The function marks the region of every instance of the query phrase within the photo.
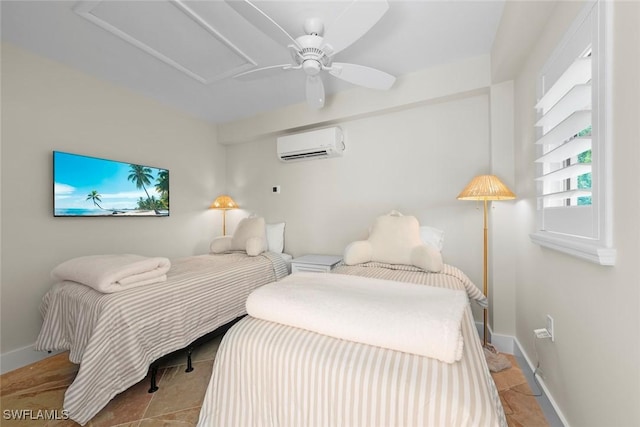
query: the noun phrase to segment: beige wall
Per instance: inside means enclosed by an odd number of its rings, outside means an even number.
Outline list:
[[[520,197],[516,207],[519,233],[514,234],[513,244],[516,251],[516,337],[533,363],[539,360],[545,383],[569,425],[582,427],[616,426],[623,427],[640,425],[640,276],[637,268],[640,257],[640,201],[638,189],[640,94],[638,83],[640,74],[640,3],[616,1],[613,5],[614,19],[613,124],[614,245],[617,250],[617,261],[615,267],[604,267],[537,246],[530,241],[528,236],[535,228],[534,147],[534,134],[536,74],[581,8],[581,3],[560,1],[537,43],[531,51],[515,81],[515,150],[516,190]],[[554,316],[556,341],[534,341],[532,333],[534,328],[544,327],[546,314]]]
[[[33,344],[42,323],[38,308],[42,296],[51,285],[49,273],[58,263],[74,256],[107,253],[134,253],[175,257],[206,252],[212,236],[220,231],[220,217],[207,209],[212,199],[224,189],[225,169],[224,148],[216,143],[216,126],[189,117],[115,86],[31,54],[8,44],[2,44],[2,215],[1,350],[3,354]],[[52,150],[65,151],[129,162],[134,162],[170,169],[170,218],[53,218],[52,213]]]
[[[509,185],[513,186],[513,83],[490,86],[489,57],[478,57],[427,69],[402,77],[390,94],[354,89],[329,98],[323,110],[313,111],[302,105],[292,106],[249,119],[221,125],[219,138],[229,144],[227,151],[227,179],[229,191],[245,210],[228,212],[230,229],[242,217],[252,211],[265,216],[268,221],[287,221],[286,250],[295,255],[310,253],[341,253],[349,242],[365,237],[367,228],[376,216],[395,208],[416,216],[423,223],[445,229],[444,261],[463,269],[480,288],[482,284],[482,208],[478,203],[457,201],[455,197],[474,175],[494,171]],[[494,203],[490,213],[495,221],[491,228],[491,268],[490,282],[494,331],[504,335],[515,335],[514,259],[511,244],[513,202]],[[279,162],[276,157],[276,135],[306,128],[337,125],[344,128],[347,147],[343,158],[287,164]],[[281,185],[282,193],[276,196],[270,192],[273,185]]]
[[[488,94],[410,108],[374,117],[339,123],[345,134],[346,148],[343,157],[283,164],[276,158],[276,141],[273,137],[227,147],[228,191],[245,210],[265,216],[268,222],[286,221],[285,251],[297,256],[311,253],[326,254],[340,254],[351,241],[366,238],[368,228],[376,217],[393,209],[416,216],[423,225],[429,225],[445,230],[444,260],[463,269],[476,283],[481,284],[482,252],[482,211],[476,203],[456,201],[457,195],[473,176],[489,170],[489,113]],[[229,212],[230,227],[246,212]],[[281,185],[281,194],[271,194],[271,187]]]
[[[310,113],[305,106],[293,106],[259,117],[219,126],[222,142],[246,142],[221,149],[216,143],[216,129],[120,89],[4,44],[2,52],[2,271],[2,353],[33,343],[41,322],[36,306],[51,283],[47,274],[57,263],[70,257],[94,253],[131,251],[151,255],[179,256],[205,252],[210,238],[220,231],[220,213],[205,210],[212,198],[224,189],[245,209],[227,213],[230,230],[248,212],[258,213],[271,222],[287,221],[286,251],[295,255],[307,253],[341,253],[347,243],[366,236],[366,229],[376,216],[394,208],[417,216],[421,222],[446,230],[444,261],[461,267],[478,284],[482,283],[482,212],[473,203],[454,200],[459,190],[476,174],[493,171],[512,184],[519,200],[495,204],[492,213],[493,322],[496,332],[515,336],[531,361],[540,361],[545,384],[570,426],[640,426],[640,283],[637,265],[640,258],[639,206],[637,168],[640,161],[640,90],[638,86],[640,47],[640,3],[616,1],[614,75],[614,235],[618,257],[616,267],[602,267],[534,245],[527,236],[535,229],[535,204],[533,130],[536,73],[582,6],[577,2],[560,2],[545,22],[532,49],[519,48],[524,57],[494,56],[491,63],[496,67],[507,59],[506,69],[521,69],[511,83],[490,86],[491,70],[485,57],[439,67],[400,79],[397,92],[381,94],[359,89],[328,99],[325,110]],[[51,151],[57,149],[170,168],[172,214],[171,218],[69,219],[51,217]],[[297,129],[338,123],[345,131],[347,149],[343,158],[286,164],[276,160],[275,135]],[[533,340],[532,329],[544,326],[546,313],[555,317],[556,343]],[[519,39],[501,35],[494,46],[509,46]],[[513,101],[513,127],[500,118],[507,114]],[[283,192],[275,196],[270,189],[279,184]],[[517,13],[513,15],[530,20],[529,12]],[[517,33],[519,25],[503,24]],[[495,76],[511,75],[501,69]],[[512,134],[514,147],[507,145]]]
[[[442,228],[447,232],[446,247],[450,258],[461,260],[457,253],[464,241],[463,232],[451,216],[452,211],[461,216],[476,215],[472,204],[457,201],[455,197],[473,176],[489,166],[488,123],[488,95],[481,95],[459,100],[414,108],[377,117],[339,123],[345,134],[346,148],[344,157],[284,164],[277,160],[275,138],[231,146],[227,150],[229,192],[245,205],[272,220],[287,220],[287,250],[296,255],[307,253],[340,253],[350,241],[366,236],[367,228],[375,217],[394,209],[418,216],[422,223]],[[281,194],[271,194],[272,185],[281,185]],[[481,235],[481,222],[477,228]]]
[[[489,323],[492,329],[493,343],[503,351],[513,352],[512,338],[503,343],[499,340],[499,335],[510,337],[515,336],[515,255],[513,249],[513,234],[520,232],[515,226],[515,210],[517,201],[496,201],[490,203],[489,244],[490,257],[489,262]],[[490,95],[491,141],[491,172],[496,175],[511,189],[515,192],[514,166],[513,123],[513,80],[492,85]]]
[[[368,227],[376,216],[394,209],[417,216],[421,223],[445,230],[444,261],[462,268],[478,286],[482,285],[482,208],[478,203],[457,201],[456,196],[474,175],[494,171],[509,185],[513,186],[513,83],[490,86],[489,57],[479,57],[427,69],[403,77],[391,95],[381,98],[379,92],[354,89],[329,99],[324,110],[311,112],[305,105],[292,106],[260,116],[219,126],[221,140],[237,143],[227,147],[227,176],[228,190],[244,209],[228,213],[230,230],[249,211],[265,216],[268,221],[287,221],[286,251],[295,255],[310,253],[341,254],[348,242],[366,237]],[[510,244],[513,202],[495,203],[489,214],[497,221],[492,229],[491,282],[495,329],[499,334],[515,334],[514,259]],[[284,164],[276,159],[276,135],[299,129],[339,124],[345,132],[347,150],[342,158]],[[271,186],[281,185],[282,194],[271,194]],[[481,319],[480,311],[475,309],[476,318]]]

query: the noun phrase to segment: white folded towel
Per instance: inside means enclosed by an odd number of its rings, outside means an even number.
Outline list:
[[[343,339],[434,358],[449,363],[461,360],[463,345],[461,326],[463,313],[469,302],[465,291],[440,288],[423,285],[338,274],[316,273],[295,273],[278,282],[268,284],[253,291],[246,303],[248,314],[255,317]]]
[[[51,275],[54,279],[63,281],[65,280],[77,282],[91,287],[103,293],[111,293],[133,287],[166,281],[166,274],[171,265],[169,259],[161,257],[147,257],[130,254],[115,254],[113,255],[97,255],[74,258],[62,263],[53,269]]]

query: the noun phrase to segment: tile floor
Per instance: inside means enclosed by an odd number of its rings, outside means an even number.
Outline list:
[[[220,338],[216,338],[194,351],[193,360],[194,372],[185,374],[186,361],[184,356],[174,357],[164,362],[158,372],[159,391],[148,394],[149,382],[148,377],[116,397],[86,425],[93,427],[109,426],[132,427],[179,427],[194,426],[197,422],[201,404],[209,379]],[[52,427],[79,425],[70,420],[55,420],[33,419],[25,420],[5,419],[8,410],[31,410],[32,417],[36,418],[40,409],[61,419],[64,392],[77,373],[77,366],[70,363],[65,352],[0,376],[0,405],[2,416],[0,423],[3,427],[35,426]],[[542,411],[531,391],[515,357],[508,355],[513,367],[504,371],[492,374],[500,394],[510,427],[538,427],[549,426]]]
[[[511,368],[492,374],[498,390],[508,422],[509,427],[545,427],[549,426],[544,414],[538,403],[516,358],[511,355],[505,354],[512,364]]]

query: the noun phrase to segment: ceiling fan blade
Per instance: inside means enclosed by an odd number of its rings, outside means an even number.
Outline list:
[[[361,86],[373,89],[389,90],[397,78],[385,72],[372,68],[360,65],[345,63],[338,63],[334,62],[329,71],[330,74],[338,78],[359,86]]]
[[[307,76],[306,87],[306,96],[307,102],[311,107],[316,109],[320,109],[324,106],[325,96],[325,92],[323,83],[321,77],[317,76]]]
[[[280,65],[275,65],[258,68],[247,71],[234,75],[233,78],[243,81],[248,81],[260,78],[270,77],[280,73],[281,71],[293,68],[290,64],[278,64]]]
[[[296,47],[298,44],[292,36],[251,1],[247,0],[226,0],[227,4],[252,24],[278,43],[284,45],[294,44]]]
[[[363,1],[353,0],[331,25],[326,28],[324,35],[324,43],[329,44],[333,49],[332,54],[335,54],[349,46],[360,38],[374,26],[388,10],[389,6],[386,0],[371,0]]]

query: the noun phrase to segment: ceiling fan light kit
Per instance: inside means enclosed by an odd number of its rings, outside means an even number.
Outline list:
[[[373,89],[388,90],[394,85],[395,77],[380,70],[356,64],[333,62],[333,56],[359,39],[375,25],[389,8],[387,1],[363,2],[353,1],[342,12],[333,24],[326,29],[326,37],[324,22],[318,17],[308,17],[303,24],[304,34],[295,38],[288,33],[253,2],[249,0],[239,2],[235,1],[228,3],[240,13],[250,15],[245,17],[276,40],[287,40],[287,45],[294,63],[268,66],[255,69],[236,74],[234,78],[243,78],[249,75],[259,77],[261,72],[278,68],[285,71],[302,69],[306,75],[306,104],[315,109],[323,108],[325,99],[325,91],[321,72],[325,71],[337,78],[359,86]]]

